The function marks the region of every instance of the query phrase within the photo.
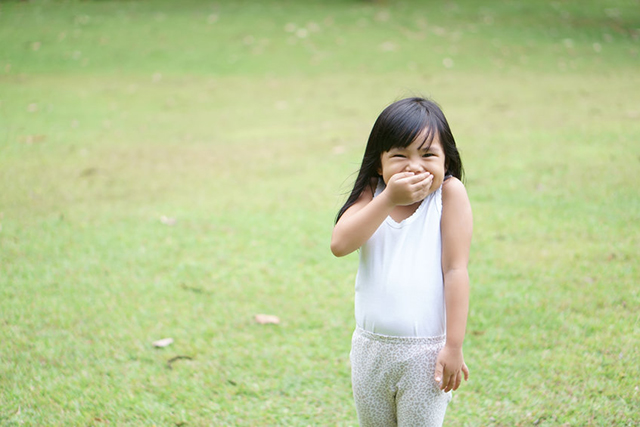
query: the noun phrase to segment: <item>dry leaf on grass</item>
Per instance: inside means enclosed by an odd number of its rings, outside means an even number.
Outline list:
[[[165,347],[166,347],[172,344],[174,340],[172,339],[174,338],[166,338],[159,340],[155,341],[152,343],[154,347],[160,347],[158,348]]]
[[[255,317],[255,321],[260,324],[279,324],[280,320],[277,316],[264,314],[256,314]]]

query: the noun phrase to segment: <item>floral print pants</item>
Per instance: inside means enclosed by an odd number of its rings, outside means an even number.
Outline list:
[[[441,426],[452,394],[441,391],[434,379],[436,359],[439,352],[444,346],[445,336],[435,337],[401,337],[376,334],[357,327],[353,335],[351,352],[352,380],[353,394],[361,427],[377,426],[382,427],[398,426],[403,427]]]

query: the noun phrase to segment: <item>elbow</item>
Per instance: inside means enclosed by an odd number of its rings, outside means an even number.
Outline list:
[[[352,251],[348,251],[340,241],[334,238],[333,238],[330,245],[332,254],[337,257],[342,257],[349,254]]]
[[[331,251],[334,256],[339,257],[346,255],[339,245],[332,241],[331,244]]]
[[[359,247],[351,234],[347,233],[343,230],[338,230],[334,229],[331,238],[331,251],[335,257],[343,257],[353,252],[359,248]]]
[[[468,269],[466,265],[462,265],[458,266],[443,266],[442,270],[444,275],[450,274],[457,275],[463,275],[468,276]]]
[[[450,284],[456,284],[460,286],[469,287],[469,278],[468,269],[465,267],[460,267],[458,268],[443,269],[443,275],[446,286]]]

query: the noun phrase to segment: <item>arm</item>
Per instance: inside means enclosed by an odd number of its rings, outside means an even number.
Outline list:
[[[442,264],[446,311],[446,342],[438,357],[436,368],[436,381],[441,383],[441,389],[448,391],[457,389],[462,381],[462,375],[467,380],[469,372],[464,361],[462,349],[466,326],[469,302],[469,290],[468,263],[472,232],[472,213],[470,203],[464,186],[457,178],[452,178],[444,182],[442,196],[443,210],[441,222],[442,244]]]
[[[331,250],[334,255],[339,257],[344,256],[360,248],[373,234],[396,206],[412,204],[425,198],[429,191],[434,177],[430,174],[416,174],[409,172],[401,172],[392,176],[383,192],[374,198],[371,189],[367,188],[353,205],[346,210],[335,226],[332,234],[331,245]]]
[[[346,210],[335,226],[333,230],[331,242],[331,250],[334,255],[338,257],[345,256],[361,247],[373,234],[388,215],[390,214],[394,207],[391,201],[383,193],[374,199],[371,189],[367,188],[353,205]]]

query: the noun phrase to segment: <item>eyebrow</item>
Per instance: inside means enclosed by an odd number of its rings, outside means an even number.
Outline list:
[[[438,152],[442,151],[439,146],[432,144],[427,145],[429,146],[425,146],[419,149],[418,151],[428,152],[431,151]],[[387,152],[396,151],[404,151],[408,149],[408,147],[393,147]]]
[[[441,151],[440,147],[436,146],[438,145],[430,144],[429,146],[421,148],[420,151],[424,151],[427,152],[432,151],[437,152]]]

